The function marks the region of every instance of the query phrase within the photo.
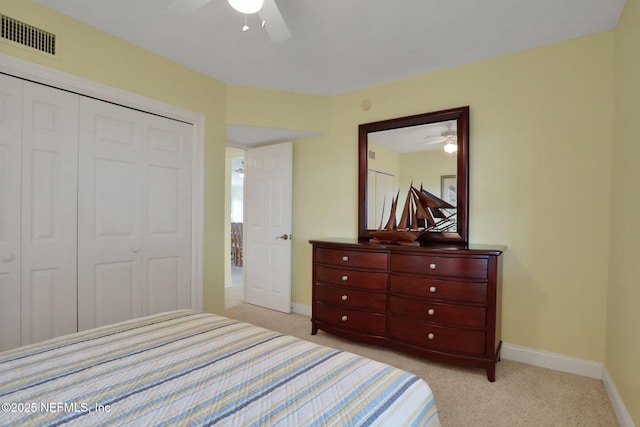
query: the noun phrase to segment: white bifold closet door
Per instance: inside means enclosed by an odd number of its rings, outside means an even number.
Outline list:
[[[20,238],[21,210],[21,161],[22,139],[22,84],[18,84],[18,80],[0,74],[0,351],[20,346],[20,272],[21,243]]]
[[[83,97],[80,106],[78,253],[78,329],[82,330],[136,317],[170,310],[191,307],[190,283],[191,245],[191,125]]]
[[[76,271],[77,233],[76,225],[77,199],[78,96],[0,74],[0,349],[12,348],[76,331],[77,278]]]

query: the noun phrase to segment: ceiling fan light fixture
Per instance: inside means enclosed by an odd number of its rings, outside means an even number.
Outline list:
[[[457,150],[457,145],[456,145],[452,143],[448,143],[444,146],[443,150],[444,148],[445,153],[450,154],[454,154]]]
[[[457,146],[457,141],[455,136],[449,135],[445,137],[445,145],[443,146],[443,150],[444,150],[446,154],[450,154],[451,155],[457,152],[458,147]]]
[[[264,4],[264,0],[228,0],[229,5],[238,12],[246,14],[251,14],[259,12],[262,8]]]

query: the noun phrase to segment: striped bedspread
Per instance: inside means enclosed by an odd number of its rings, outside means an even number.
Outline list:
[[[304,426],[370,425],[391,426],[438,426],[439,422],[431,391],[426,383],[413,375],[381,363],[216,315],[181,310],[147,317],[95,329],[0,353],[0,426],[128,425],[141,426],[155,425]]]

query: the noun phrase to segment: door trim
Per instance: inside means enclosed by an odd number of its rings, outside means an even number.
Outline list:
[[[189,123],[193,125],[192,156],[192,215],[191,222],[192,226],[191,247],[192,252],[191,263],[191,305],[194,310],[203,310],[203,258],[204,236],[204,158],[205,116],[199,113],[86,79],[69,74],[11,56],[0,53],[0,72],[20,78],[105,101],[146,112]]]

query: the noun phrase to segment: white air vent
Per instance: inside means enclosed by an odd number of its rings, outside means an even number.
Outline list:
[[[0,30],[0,37],[43,52],[55,55],[55,35],[7,16],[0,14],[1,25]]]

